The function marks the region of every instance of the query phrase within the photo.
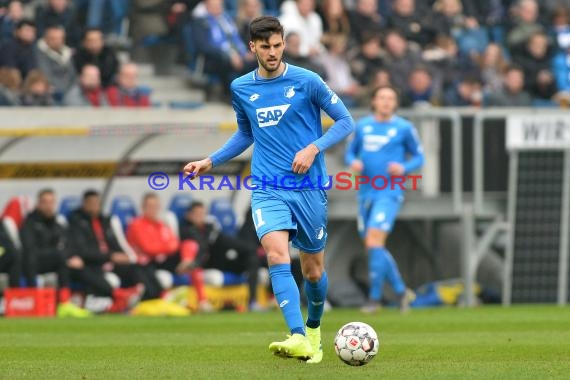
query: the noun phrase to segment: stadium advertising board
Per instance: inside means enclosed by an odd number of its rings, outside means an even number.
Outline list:
[[[570,113],[565,115],[523,114],[509,116],[507,120],[507,149],[512,150],[545,149],[570,149]]]

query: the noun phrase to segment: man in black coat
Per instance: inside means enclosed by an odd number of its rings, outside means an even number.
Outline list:
[[[8,67],[18,69],[22,78],[25,79],[28,73],[37,66],[34,50],[34,45],[36,37],[36,28],[35,23],[29,20],[20,20],[16,26],[14,39],[10,39],[3,44],[0,49],[0,67]]]
[[[84,66],[91,64],[96,66],[100,69],[102,87],[106,88],[112,85],[119,68],[119,63],[115,53],[111,48],[105,45],[103,32],[99,29],[95,28],[90,28],[85,32],[81,48],[75,53],[74,60],[74,64],[77,72],[81,73]]]
[[[28,287],[37,287],[37,274],[56,272],[58,279],[58,299],[59,297],[58,316],[87,317],[90,313],[76,307],[70,302],[69,275],[70,270],[82,270],[85,262],[75,254],[69,254],[66,229],[56,219],[56,198],[53,189],[42,189],[38,194],[36,209],[26,217],[20,232],[23,249],[23,267]]]
[[[112,298],[113,294],[113,286],[105,278],[105,272],[113,272],[120,278],[122,287],[130,287],[141,283],[137,267],[132,263],[131,259],[122,249],[111,226],[110,218],[101,214],[101,199],[99,193],[93,190],[89,190],[84,193],[81,208],[72,212],[69,218],[69,229],[70,251],[76,253],[84,261],[84,267],[80,270],[72,270],[71,274],[73,279],[83,283],[86,287],[87,295]]]
[[[189,207],[179,228],[180,240],[193,240],[198,244],[199,250],[193,266],[217,269],[224,272],[230,272],[238,274],[247,273],[250,298],[250,308],[258,308],[255,300],[257,287],[259,263],[256,245],[232,236],[222,233],[216,225],[206,220],[206,208],[202,202],[195,201]]]

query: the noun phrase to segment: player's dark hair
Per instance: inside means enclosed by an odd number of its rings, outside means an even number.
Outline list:
[[[280,34],[282,38],[284,35],[284,31],[283,27],[277,18],[272,16],[262,16],[253,20],[250,24],[250,41],[267,41],[274,34]]]
[[[396,96],[397,101],[399,102],[400,97],[400,93],[399,89],[394,86],[390,85],[382,85],[378,86],[373,90],[371,98],[374,98],[378,93],[380,91],[384,89],[388,89],[393,91]]]
[[[100,195],[101,194],[97,191],[93,189],[88,189],[83,193],[83,197],[82,198],[84,202],[89,198],[97,196],[98,198]]]
[[[39,190],[37,197],[38,200],[42,198],[45,195],[51,194],[51,195],[55,194],[55,191],[51,188],[44,188]]]
[[[191,212],[195,209],[199,207],[205,207],[204,203],[200,201],[193,201],[190,205],[187,210],[187,213]]]
[[[373,112],[374,111],[375,111],[374,107],[372,104],[372,100],[378,93],[380,91],[384,89],[388,89],[394,92],[394,93],[396,97],[396,105],[398,106],[400,103],[400,91],[395,87],[391,85],[381,85],[374,88],[370,99],[371,103],[370,106]]]

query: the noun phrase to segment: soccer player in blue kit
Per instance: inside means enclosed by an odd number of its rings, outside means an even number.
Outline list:
[[[258,237],[267,254],[270,276],[275,296],[290,332],[286,340],[271,343],[268,349],[276,355],[301,359],[311,363],[319,363],[322,359],[320,324],[327,292],[328,281],[324,266],[324,249],[327,239],[327,196],[324,190],[328,184],[324,155],[326,149],[342,141],[354,130],[354,121],[339,97],[313,72],[283,62],[282,57],[285,45],[283,28],[277,18],[265,16],[253,20],[250,25],[250,49],[257,57],[259,65],[257,69],[233,81],[231,85],[233,105],[237,118],[238,130],[223,147],[205,159],[187,164],[183,173],[194,178],[237,156],[255,142],[252,158],[252,214]],[[289,249],[289,240],[299,249],[305,290],[308,300],[308,317],[305,325],[301,312],[299,292],[291,272]],[[336,122],[324,135],[321,122],[321,108]]]
[[[358,121],[353,139],[348,143],[345,160],[353,172],[368,177],[369,183],[359,186],[359,209],[358,228],[365,245],[368,254],[370,287],[368,304],[362,308],[362,312],[371,313],[377,311],[380,307],[384,282],[388,281],[398,298],[400,310],[404,313],[409,306],[411,295],[407,290],[394,259],[385,246],[386,240],[393,227],[404,198],[404,191],[391,179],[398,176],[404,176],[420,168],[424,161],[423,151],[415,127],[408,121],[394,114],[398,106],[398,93],[394,88],[387,86],[376,88],[372,96],[371,102],[373,114]],[[382,176],[388,180],[371,181],[376,176]],[[382,189],[386,182],[386,188]]]

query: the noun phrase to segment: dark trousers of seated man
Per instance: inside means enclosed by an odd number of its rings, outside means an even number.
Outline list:
[[[37,287],[37,276],[41,274],[52,273],[56,273],[57,277],[58,295],[58,303],[65,303],[70,300],[71,294],[69,287],[70,279],[70,270],[67,265],[67,251],[54,249],[37,254],[25,254],[23,257],[23,267],[28,287]]]
[[[239,274],[246,273],[248,280],[248,286],[251,302],[256,300],[256,296],[258,280],[258,271],[261,266],[261,260],[257,254],[257,247],[241,240],[227,235],[221,234],[211,246],[209,250],[209,256],[204,267]],[[237,254],[237,256],[229,251],[234,250]]]
[[[72,269],[70,272],[71,279],[85,286],[85,292],[87,295],[91,295],[99,297],[113,297],[113,286],[106,280],[104,267],[100,265],[86,265],[81,269]],[[121,287],[124,288],[133,287],[142,282],[142,274],[139,267],[133,264],[129,265],[118,265],[114,264],[111,271],[117,275],[121,281]]]
[[[162,258],[156,258],[146,265],[141,265],[141,269],[143,277],[143,283],[145,287],[145,292],[142,299],[145,300],[160,298],[163,291],[168,290],[162,287],[156,276],[156,270],[165,270],[171,273],[176,273],[182,261],[182,256],[186,260],[192,261],[197,258],[197,250],[192,247],[192,243],[187,241],[183,241],[180,248],[180,251]],[[206,302],[206,296],[203,275],[202,262],[196,261],[190,269],[184,270],[184,273],[190,277],[193,286],[196,290],[199,302]]]
[[[21,268],[21,260],[19,252],[16,250],[3,246],[0,241],[0,273],[4,273],[8,274],[8,286],[11,288],[17,288],[20,286]],[[2,289],[0,289],[0,297],[2,294]]]

